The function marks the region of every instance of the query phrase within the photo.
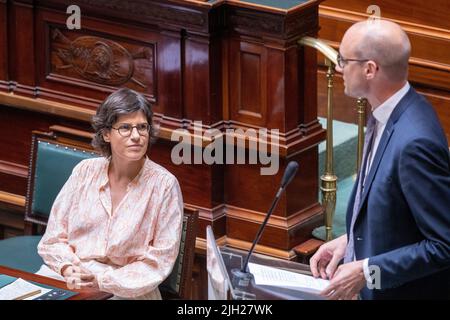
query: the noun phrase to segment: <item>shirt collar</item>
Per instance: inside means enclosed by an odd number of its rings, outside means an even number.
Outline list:
[[[104,189],[105,187],[108,183],[109,182],[108,171],[110,160],[111,158],[109,157],[104,159],[106,160],[104,161],[101,173],[100,182],[100,189]]]
[[[410,88],[409,82],[405,82],[407,83],[399,90],[390,97],[378,107],[373,111],[373,115],[376,120],[380,123],[382,124],[386,124],[390,116],[397,105],[400,101],[406,94]]]
[[[111,160],[111,156],[107,158],[103,165],[101,174],[100,183],[100,189],[104,189],[109,182],[108,172],[109,166]],[[132,185],[137,184],[140,178],[141,177],[146,166],[149,165],[150,161],[147,155],[145,157],[145,161],[142,167],[139,172],[136,176],[130,183],[129,185]]]
[[[139,172],[135,177],[129,184],[130,185],[134,185],[138,183],[146,167],[149,163],[150,161],[147,155],[145,155],[145,159],[144,163]]]

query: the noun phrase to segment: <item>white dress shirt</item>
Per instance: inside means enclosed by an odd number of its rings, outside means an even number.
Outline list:
[[[373,115],[376,120],[376,133],[374,142],[369,156],[366,174],[367,175],[370,169],[374,156],[375,155],[380,141],[386,125],[392,113],[396,106],[409,90],[411,85],[407,82],[403,87],[375,109],[371,111]]]
[[[376,128],[374,140],[373,145],[371,151],[368,156],[368,162],[366,168],[365,176],[366,178],[370,170],[371,165],[375,155],[380,141],[387,123],[393,111],[400,101],[406,94],[410,90],[410,85],[408,81],[404,86],[379,106],[372,111],[373,116],[376,120]],[[366,281],[372,283],[372,280],[370,274],[368,262],[369,258],[365,258],[363,262],[364,276],[365,274]]]

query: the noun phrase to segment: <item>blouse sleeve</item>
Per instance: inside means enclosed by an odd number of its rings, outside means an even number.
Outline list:
[[[80,261],[68,243],[68,217],[75,203],[74,198],[77,186],[80,180],[80,174],[82,162],[73,169],[73,172],[60,191],[53,204],[45,233],[38,245],[37,249],[39,254],[47,265],[56,272],[61,274],[61,269],[67,265],[79,265]]]
[[[183,201],[181,191],[177,180],[174,176],[170,181],[165,191],[155,227],[155,233],[152,241],[148,246],[146,253],[137,260],[129,264],[114,270],[110,269],[103,273],[97,274],[97,280],[100,290],[112,293],[117,296],[125,298],[133,298],[141,296],[155,290],[168,276],[172,270],[179,251],[182,224],[183,210]]]

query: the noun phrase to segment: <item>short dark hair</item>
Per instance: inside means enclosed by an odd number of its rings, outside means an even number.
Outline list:
[[[92,119],[92,126],[95,132],[92,142],[93,147],[101,152],[104,156],[109,157],[111,156],[111,145],[103,139],[103,134],[105,130],[110,130],[112,126],[120,115],[124,115],[140,111],[143,112],[150,126],[148,145],[148,149],[155,139],[155,134],[153,122],[152,104],[141,94],[133,90],[126,88],[121,88],[111,94],[101,103]]]

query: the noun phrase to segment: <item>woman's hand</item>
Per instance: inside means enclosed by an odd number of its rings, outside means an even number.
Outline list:
[[[78,266],[74,266],[70,265],[70,266],[66,267],[62,270],[62,274],[66,280],[67,286],[70,290],[71,289],[98,288],[98,284],[95,275],[89,271]]]

